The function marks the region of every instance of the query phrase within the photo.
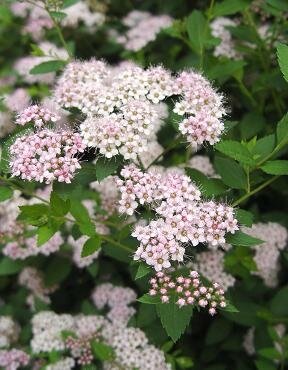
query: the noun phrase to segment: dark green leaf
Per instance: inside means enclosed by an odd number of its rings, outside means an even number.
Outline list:
[[[208,28],[206,25],[206,20],[203,14],[198,10],[194,10],[189,16],[187,19],[186,23],[187,31],[189,38],[189,39],[191,46],[195,52],[201,55],[204,47],[205,42],[207,38]]]
[[[265,126],[266,122],[263,116],[258,113],[252,112],[245,115],[244,116],[239,125],[240,130],[242,139],[249,139],[258,134]]]
[[[44,280],[46,285],[48,286],[52,286],[52,285],[61,283],[62,281],[66,279],[70,272],[72,267],[71,262],[68,258],[62,257],[58,255],[52,258],[51,263],[50,261],[45,269]]]
[[[215,6],[214,6],[212,14],[213,14],[213,17],[218,17],[230,15],[240,12],[244,10],[249,6],[249,1],[241,0],[225,0],[221,2],[216,2]]]
[[[283,116],[283,117],[279,122],[277,125],[277,145],[282,145],[288,142],[288,113]]]
[[[0,202],[4,201],[12,197],[13,193],[13,191],[7,186],[0,186]]]
[[[257,238],[255,238],[249,235],[244,233],[241,231],[236,231],[235,234],[227,234],[225,238],[227,243],[228,243],[235,246],[248,246],[246,247],[258,245],[263,243],[263,241]]]
[[[275,370],[277,369],[277,365],[273,364],[273,362],[266,360],[262,359],[260,360],[256,360],[255,363],[257,370]]]
[[[70,212],[77,222],[79,229],[82,233],[83,234],[92,237],[96,235],[96,229],[94,224],[91,220],[88,212],[81,202],[74,199],[70,199],[71,205]]]
[[[15,261],[7,257],[3,257],[0,262],[0,276],[10,275],[18,273],[23,267],[23,265],[24,265],[22,261]]]
[[[270,303],[270,308],[273,314],[277,316],[288,316],[288,287],[287,285],[283,287],[282,287],[273,297]]]
[[[233,76],[236,72],[243,70],[243,68],[246,64],[247,63],[241,60],[233,61],[234,60],[230,60],[228,61],[222,62],[212,66],[208,71],[207,74],[210,79],[221,79],[221,78]]]
[[[148,294],[144,294],[143,296],[137,299],[139,302],[147,304],[157,304],[161,303],[161,300],[159,296],[152,296]]]
[[[121,157],[117,156],[119,157],[114,157],[109,160],[105,158],[99,158],[96,163],[96,177],[99,182],[110,175],[114,174],[120,165],[122,160]]]
[[[144,263],[140,263],[138,267],[137,272],[135,278],[135,280],[139,279],[145,276],[150,273],[151,273],[151,270],[149,266],[148,265]]]
[[[176,303],[176,295],[171,297],[170,298],[170,303],[165,303],[157,304],[156,309],[157,309],[157,313],[160,318],[163,327],[166,331],[169,337],[175,342],[177,341],[184,332],[190,321],[192,316],[193,311],[193,307],[191,305],[185,306],[180,308]]]
[[[282,73],[284,78],[288,83],[288,46],[284,44],[280,43],[278,43],[277,46],[277,52],[278,62]]]
[[[46,243],[56,232],[57,230],[50,228],[46,225],[45,225],[38,227],[37,234],[37,246],[39,247]]]
[[[92,254],[100,249],[102,241],[100,236],[98,235],[96,235],[86,241],[83,246],[82,252],[81,253],[81,257],[86,257]]]
[[[252,226],[253,222],[253,218],[254,218],[252,213],[242,209],[237,209],[236,212],[236,217],[239,223],[239,224],[244,225],[250,227]]]
[[[21,206],[19,207],[21,212],[17,219],[21,221],[23,221],[30,224],[34,226],[39,226],[44,224],[48,222],[49,208],[47,205],[43,204],[36,204],[32,205],[26,206]]]
[[[231,159],[217,156],[214,163],[216,171],[221,177],[222,181],[227,185],[235,189],[246,189],[247,183],[247,177],[244,170],[243,169],[239,164]]]
[[[185,168],[186,173],[196,185],[200,188],[203,195],[207,197],[213,197],[224,193],[227,189],[221,180],[209,178],[199,171],[195,169],[190,168],[186,167],[188,168]]]
[[[53,72],[60,70],[64,68],[66,64],[66,62],[62,60],[52,60],[50,61],[46,61],[39,64],[34,67],[30,70],[30,74],[43,74]]]
[[[253,157],[254,157],[258,160],[256,161],[260,161],[263,159],[272,152],[275,146],[275,135],[273,134],[266,136],[258,140],[252,150]]]
[[[66,215],[68,212],[70,208],[70,203],[69,199],[65,201],[54,191],[52,191],[50,198],[50,206],[52,215],[60,217]]]
[[[261,168],[265,173],[273,175],[288,175],[288,160],[276,160],[272,161],[269,161],[262,165]]]
[[[228,336],[232,329],[232,323],[228,321],[223,318],[218,318],[213,321],[209,328],[207,332],[205,341],[207,345],[210,345],[221,342]]]

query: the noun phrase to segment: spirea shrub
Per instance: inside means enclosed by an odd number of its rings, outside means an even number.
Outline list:
[[[287,203],[288,147],[288,57],[287,32],[288,4],[281,0],[158,1],[76,0],[13,0],[0,4],[0,293],[0,369],[67,370],[71,369],[102,370],[283,370],[288,368],[288,255],[287,251],[288,231]]]

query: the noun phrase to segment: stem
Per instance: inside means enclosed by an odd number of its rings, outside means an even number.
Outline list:
[[[173,149],[180,143],[182,139],[177,135],[177,136],[174,142],[170,145],[161,153],[145,168],[146,171],[154,164],[163,156],[169,152]]]
[[[251,103],[252,107],[257,109],[258,111],[259,109],[259,105],[256,100],[255,100],[253,96],[243,83],[242,80],[236,79],[238,83],[239,87],[241,91],[248,99]]]
[[[101,235],[101,238],[109,243],[114,244],[114,245],[119,247],[127,251],[132,252],[133,252],[133,250],[119,242],[116,241],[110,238],[105,235]]]
[[[234,207],[238,205],[251,196],[255,194],[278,179],[281,176],[274,176],[256,188],[254,190],[250,191],[241,197],[237,200],[232,203],[232,207]]]

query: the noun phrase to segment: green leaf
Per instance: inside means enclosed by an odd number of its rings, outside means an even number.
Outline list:
[[[112,361],[115,356],[113,348],[101,342],[96,342],[96,340],[92,340],[91,345],[92,351],[93,353],[96,358],[102,361]]]
[[[143,296],[137,299],[137,301],[142,302],[140,303],[151,304],[160,304],[161,302],[161,300],[159,296],[152,296],[148,294],[144,294]]]
[[[63,8],[66,8],[71,6],[79,2],[81,0],[64,0],[63,3]]]
[[[120,165],[122,161],[122,157],[118,156],[114,157],[109,160],[105,158],[99,158],[96,163],[96,177],[98,181],[100,181],[104,179],[110,175],[114,174]]]
[[[236,231],[235,234],[227,234],[225,238],[226,242],[232,245],[237,246],[246,246],[248,247],[258,245],[263,243],[263,241],[257,238],[251,236],[242,232],[243,231]]]
[[[239,164],[231,159],[217,156],[215,159],[214,165],[217,173],[221,176],[222,181],[227,185],[235,189],[246,189],[247,181],[247,177],[244,170],[243,169]]]
[[[209,178],[199,171],[195,169],[190,168],[186,167],[188,168],[185,168],[186,173],[196,185],[200,188],[203,195],[207,197],[213,197],[224,193],[227,189],[221,180]]]
[[[288,11],[288,4],[286,0],[266,0],[266,3],[277,9],[281,11]]]
[[[237,141],[229,140],[225,141],[222,141],[215,146],[216,150],[217,150],[224,154],[245,165],[251,166],[255,165],[255,162],[251,154],[245,146],[241,143]]]
[[[59,217],[66,215],[69,211],[70,207],[70,201],[69,199],[65,201],[53,190],[50,197],[50,206],[52,215]]]
[[[210,79],[221,79],[221,78],[233,76],[234,73],[243,70],[243,67],[247,64],[245,61],[239,60],[235,61],[231,60],[227,61],[226,61],[219,63],[219,62],[215,65],[214,65],[208,70],[207,75]]]
[[[89,214],[87,210],[80,201],[74,199],[70,199],[71,209],[70,207],[70,212],[77,222],[79,229],[82,233],[83,234],[92,237],[96,235],[96,229],[94,224],[90,218]]]
[[[261,348],[258,352],[260,355],[268,359],[275,360],[277,360],[281,359],[282,356],[281,355],[276,349],[276,348],[271,347],[269,348]]]
[[[176,362],[181,369],[186,369],[191,368],[195,365],[194,364],[193,360],[189,357],[186,356],[176,357]]]
[[[86,257],[92,254],[98,250],[100,249],[102,241],[100,236],[98,235],[96,235],[86,241],[83,246],[82,252],[81,253],[81,257]]]
[[[281,145],[285,144],[288,140],[288,113],[283,116],[283,117],[279,122],[277,125],[276,138],[277,136],[277,145]]]
[[[262,360],[257,360],[256,359],[255,364],[257,368],[257,370],[275,370],[277,369],[277,365],[276,365],[271,362],[267,360],[261,359]]]
[[[150,273],[151,273],[151,269],[150,268],[147,264],[143,263],[140,263],[137,270],[135,277],[135,280],[139,279],[145,276]]]
[[[251,227],[253,223],[253,219],[254,217],[252,213],[242,209],[237,209],[235,213],[236,213],[236,217],[239,223],[239,224],[244,225],[250,227]]]
[[[175,342],[177,341],[184,332],[186,328],[189,324],[193,312],[193,308],[191,305],[185,306],[180,308],[176,303],[176,295],[170,297],[170,303],[165,303],[157,304],[156,308],[158,316],[159,316],[163,327],[166,331],[169,337]]]
[[[3,257],[0,262],[0,276],[12,275],[18,273],[23,268],[24,264],[22,261],[16,261],[11,259],[7,257]]]
[[[266,122],[263,116],[258,113],[254,112],[250,112],[250,113],[245,114],[239,125],[240,130],[241,134],[241,138],[247,140],[258,134],[265,126]]]
[[[236,307],[229,302],[227,302],[226,307],[222,308],[221,309],[221,310],[232,313],[238,313],[239,311]]]
[[[241,0],[225,0],[221,2],[217,2],[214,7],[212,13],[213,17],[218,17],[235,14],[235,13],[243,11],[247,7],[249,6],[249,1]]]
[[[272,161],[269,161],[262,165],[261,168],[265,173],[273,175],[288,175],[288,160],[276,160]]]
[[[206,20],[202,12],[198,11],[199,10],[194,10],[189,16],[187,19],[186,24],[187,31],[189,38],[189,39],[191,46],[196,53],[201,55],[204,47],[204,44],[207,38],[208,31],[208,27],[206,27]]]
[[[207,345],[212,345],[221,342],[228,336],[232,329],[232,323],[227,320],[223,318],[218,318],[213,321],[208,330],[206,336],[205,341]]]
[[[252,150],[253,157],[257,158],[257,161],[261,161],[263,159],[273,151],[275,146],[275,135],[273,134],[266,136],[258,140]]]
[[[23,221],[30,224],[34,226],[38,226],[43,225],[48,222],[49,208],[47,205],[43,204],[33,204],[35,205],[24,206],[20,206],[20,214],[17,218],[18,220]]]
[[[51,261],[50,261],[45,269],[44,279],[46,286],[50,286],[61,283],[62,281],[66,279],[70,272],[72,267],[71,262],[68,258],[63,257],[59,255],[58,255],[54,257],[53,257]]]
[[[286,285],[277,291],[275,295],[273,297],[270,302],[270,309],[272,313],[276,316],[283,316],[287,317],[288,315],[288,286]]]
[[[63,12],[55,11],[50,11],[49,13],[55,20],[60,21],[64,19],[66,16],[67,18],[67,14]]]
[[[8,186],[0,186],[0,202],[4,201],[12,197],[13,193],[13,189],[12,191]]]
[[[288,46],[284,44],[280,43],[277,43],[277,56],[279,65],[284,78],[288,83]]]
[[[64,68],[66,64],[66,62],[62,60],[53,60],[49,61],[46,61],[39,64],[34,67],[30,70],[30,74],[34,74],[32,75],[38,74],[42,74],[59,71],[60,70]]]
[[[58,230],[52,229],[46,225],[44,225],[39,227],[38,226],[37,235],[37,246],[39,247],[46,243],[56,232]]]

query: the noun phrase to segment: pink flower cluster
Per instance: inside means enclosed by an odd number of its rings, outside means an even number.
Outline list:
[[[19,259],[23,260],[31,256],[35,256],[39,254],[44,254],[43,255],[47,256],[59,250],[60,246],[63,244],[63,240],[59,231],[51,237],[52,238],[39,248],[37,245],[37,237],[35,236],[27,238],[26,239],[21,237],[17,240],[9,242],[3,249],[3,254],[14,260]]]
[[[109,283],[103,283],[95,288],[92,294],[92,299],[95,305],[99,309],[103,309],[108,306],[109,312],[107,313],[107,317],[111,322],[116,323],[120,323],[127,324],[130,318],[134,315],[135,311],[134,307],[129,307],[129,303],[130,304],[136,301],[137,296],[135,292],[130,288],[114,286]]]
[[[176,103],[173,111],[179,115],[185,115],[184,120],[179,125],[179,129],[182,134],[187,136],[188,140],[194,147],[201,146],[204,142],[208,142],[212,145],[219,141],[224,129],[224,123],[220,120],[225,114],[225,110],[223,106],[223,97],[214,90],[209,81],[198,73],[189,71],[185,71],[179,74],[175,81],[176,89],[176,94],[181,95],[182,99]]]
[[[177,299],[176,304],[180,307],[188,305],[194,305],[200,307],[209,307],[208,311],[210,315],[216,314],[216,307],[225,308],[226,304],[224,294],[224,290],[220,288],[219,283],[213,283],[211,287],[208,287],[201,283],[199,275],[196,271],[189,271],[189,277],[180,276],[176,277],[170,276],[162,272],[158,272],[150,281],[151,287],[149,294],[152,296],[160,295],[162,303],[168,303],[170,300],[170,295],[176,294]]]
[[[28,107],[19,113],[16,120],[16,124],[23,125],[24,125],[32,123],[36,126],[34,127],[40,128],[50,123],[54,123],[60,120],[60,116],[51,112],[50,110],[44,107],[42,107],[38,105],[33,105]]]
[[[10,350],[1,350],[0,353],[0,365],[3,369],[8,370],[15,370],[21,367],[27,366],[28,365],[30,360],[30,356],[25,352],[21,350],[16,349],[12,349]]]
[[[229,232],[233,233],[238,229],[237,222],[234,216],[233,208],[222,204],[218,204],[213,201],[205,202],[200,200],[201,193],[186,175],[173,171],[168,171],[162,174],[156,171],[144,173],[132,164],[122,169],[121,175],[124,179],[119,179],[117,182],[121,195],[119,211],[131,216],[139,205],[149,204],[159,217],[157,220],[153,220],[147,225],[137,225],[132,235],[141,242],[134,256],[135,261],[141,259],[158,271],[171,266],[171,261],[183,261],[185,250],[183,244],[188,243],[196,246],[200,243],[209,243],[214,246],[225,244],[225,234]]]
[[[25,89],[21,88],[18,88],[14,90],[14,92],[7,96],[5,100],[5,104],[9,110],[13,111],[20,112],[29,106],[30,97],[28,93]]]
[[[148,144],[156,141],[156,134],[160,127],[164,116],[158,108],[160,102],[169,97],[177,95],[182,97],[176,102],[174,112],[180,115],[184,115],[184,119],[179,125],[180,132],[187,137],[193,146],[202,145],[205,141],[214,144],[219,140],[224,128],[221,118],[225,113],[221,96],[214,90],[208,80],[196,72],[186,71],[174,76],[161,66],[151,67],[145,70],[138,66],[129,64],[124,67],[109,67],[103,62],[95,60],[85,62],[73,62],[68,65],[59,80],[55,92],[55,98],[58,104],[65,108],[78,108],[88,117],[79,127],[85,143],[89,146],[98,148],[103,155],[109,158],[119,153],[123,155],[125,159],[137,160],[137,155],[148,151]]]
[[[79,239],[75,240],[72,235],[69,235],[67,242],[73,247],[73,260],[77,267],[81,269],[91,265],[98,257],[100,252],[100,250],[95,251],[95,252],[88,256],[84,257],[81,256],[82,251],[85,243],[88,239],[88,237],[84,235],[82,235]],[[98,228],[97,231],[99,232]]]
[[[137,10],[132,10],[122,21],[123,23],[128,29],[126,33],[122,34],[115,33],[116,41],[124,46],[126,50],[136,51],[140,50],[146,46],[150,42],[155,40],[158,33],[163,29],[168,27],[172,25],[173,20],[170,16],[166,15],[152,15],[151,13]]]
[[[74,155],[84,152],[85,146],[79,134],[67,131],[60,130],[56,132],[46,129],[17,138],[13,145],[10,148],[11,157],[10,164],[12,175],[18,177],[24,180],[33,181],[44,182],[48,184],[55,180],[62,182],[70,183],[77,169],[81,168],[79,161]]]
[[[65,345],[67,349],[71,351],[73,358],[77,358],[77,364],[81,366],[89,365],[93,362],[94,357],[92,353],[90,341],[94,338],[76,338],[72,336],[68,336],[65,341]]]

